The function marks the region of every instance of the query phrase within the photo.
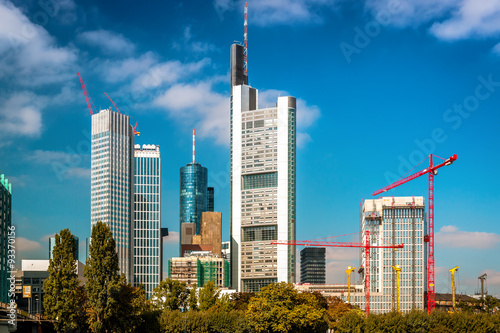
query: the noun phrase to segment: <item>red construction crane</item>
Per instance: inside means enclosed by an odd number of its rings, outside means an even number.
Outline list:
[[[367,229],[365,232],[365,244],[357,242],[331,242],[306,240],[304,241],[286,241],[282,240],[272,241],[271,244],[284,245],[301,245],[306,246],[329,247],[344,247],[365,248],[365,265],[364,269],[365,283],[365,312],[367,316],[369,313],[370,281],[370,248],[403,248],[405,244],[393,245],[371,245],[370,238],[370,233]]]
[[[371,194],[374,196],[387,191],[421,176],[425,174],[429,175],[428,184],[429,182],[429,222],[428,239],[425,240],[429,242],[428,261],[428,311],[429,313],[433,311],[435,307],[435,268],[434,245],[434,176],[437,175],[437,169],[452,164],[457,159],[457,155],[455,154],[445,160],[443,158],[430,154],[429,157],[430,163],[429,167],[412,175],[401,179]],[[445,161],[440,164],[433,165],[433,157],[437,157]]]
[[[120,113],[121,113],[117,106],[114,102],[109,96],[106,92],[104,94],[106,95],[113,105],[119,114]]]
[[[91,117],[94,114],[93,111],[90,97],[89,96],[87,90],[83,81],[79,73],[77,72],[78,77],[79,77],[83,92],[88,106]]]

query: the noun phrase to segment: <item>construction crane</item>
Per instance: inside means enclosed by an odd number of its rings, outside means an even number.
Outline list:
[[[401,269],[399,265],[395,265],[397,266],[392,266],[392,269],[396,272],[397,288],[397,311],[399,314],[400,310],[400,275]]]
[[[79,73],[77,72],[82,88],[86,101],[91,117],[94,113],[92,108],[93,102],[91,105],[91,100],[89,96],[85,85]],[[94,108],[95,110],[95,107]]]
[[[434,245],[434,176],[437,175],[437,170],[442,167],[450,165],[457,159],[457,155],[455,154],[445,160],[435,155],[431,154],[429,156],[430,163],[429,167],[414,174],[401,179],[371,194],[374,196],[389,190],[426,174],[428,174],[429,196],[428,220],[429,224],[428,236],[425,240],[429,243],[428,254],[428,300],[427,304],[429,313],[433,311],[435,307],[435,268]],[[445,161],[440,164],[433,165],[433,157],[437,157]]]
[[[111,102],[113,106],[114,106],[118,113],[122,113],[114,102],[106,92],[104,93]],[[137,131],[138,122],[136,122],[135,126],[133,128],[134,135],[136,135],[140,136],[140,132]]]
[[[405,244],[391,245],[371,245],[370,238],[370,234],[369,230],[365,230],[365,243],[355,242],[334,242],[316,241],[308,240],[302,241],[284,240],[280,240],[272,241],[271,244],[284,245],[299,245],[306,246],[329,247],[344,247],[363,248],[365,252],[365,263],[364,272],[365,280],[364,278],[365,286],[365,314],[368,315],[370,310],[369,309],[370,287],[370,248],[403,248]]]
[[[346,272],[348,275],[348,302],[350,305],[350,301],[351,283],[351,273],[357,268],[349,266],[348,267],[346,271]]]
[[[452,302],[453,310],[455,313],[455,294],[456,290],[455,285],[455,273],[459,268],[459,266],[454,267],[448,271],[451,273],[452,294]]]

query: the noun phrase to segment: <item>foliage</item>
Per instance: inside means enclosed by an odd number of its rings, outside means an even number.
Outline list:
[[[117,318],[118,302],[117,294],[120,289],[120,285],[118,271],[118,257],[115,248],[115,243],[110,228],[102,222],[97,222],[92,229],[91,242],[89,248],[89,257],[86,262],[85,272],[86,282],[85,288],[87,293],[89,306],[88,311],[89,316],[88,321],[92,332],[110,332],[114,325],[113,321]]]
[[[461,309],[462,311],[481,312],[493,313],[495,311],[499,309],[500,305],[500,301],[496,298],[490,295],[486,295],[484,301],[480,299],[465,301],[458,303],[457,308]]]
[[[315,296],[309,293],[298,293],[293,284],[281,282],[282,283],[271,284],[263,288],[250,301],[246,313],[247,321],[250,327],[256,332],[322,332],[326,331],[327,325],[323,318],[326,311],[320,307],[318,300]]]
[[[213,281],[208,281],[199,291],[199,308],[201,311],[205,311],[209,309],[213,306],[215,305],[220,293],[220,291]]]
[[[327,316],[326,316],[329,328],[336,330],[339,320],[350,311],[354,309],[358,309],[360,311],[358,307],[345,302],[338,297],[329,297],[326,299],[327,305],[327,310],[326,312]]]
[[[229,296],[236,310],[246,311],[248,307],[248,304],[251,298],[255,296],[255,292],[235,292],[237,293],[233,293]]]
[[[154,289],[154,293],[152,297],[153,306],[158,310],[169,310],[173,311],[178,310],[185,308],[188,304],[188,300],[190,293],[187,288],[185,283],[170,279],[162,280],[159,285]]]
[[[197,290],[197,286],[198,285],[194,284],[189,293],[190,293],[188,302],[188,306],[190,311],[194,311],[198,310],[198,303]]]
[[[45,313],[49,319],[55,320],[54,325],[56,331],[61,332],[78,329],[78,323],[82,321],[82,315],[85,302],[84,295],[79,291],[76,270],[76,260],[75,255],[76,249],[75,238],[67,228],[60,231],[60,234],[55,234],[55,245],[53,249],[53,257],[49,262],[49,266],[48,270],[49,276],[44,282],[44,291],[45,289],[44,303]]]
[[[214,333],[218,332],[245,333],[249,332],[245,320],[244,313],[240,311],[221,312],[205,311],[190,311],[186,312],[166,310],[162,312],[160,319],[160,324],[163,332],[172,333],[183,333],[185,324],[187,332]]]

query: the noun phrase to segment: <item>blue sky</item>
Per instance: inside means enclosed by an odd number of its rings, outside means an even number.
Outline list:
[[[297,239],[310,239],[358,232],[359,201],[407,172],[430,152],[445,158],[457,153],[457,162],[440,170],[435,183],[437,292],[450,292],[448,269],[459,265],[459,292],[475,292],[478,275],[487,272],[489,293],[500,294],[500,227],[494,214],[500,202],[498,168],[499,162],[500,124],[500,1],[402,0],[329,1],[325,0],[249,0],[248,67],[250,84],[260,90],[260,106],[272,105],[278,95],[290,94],[298,98],[297,211]],[[13,182],[13,214],[18,233],[19,258],[43,259],[48,257],[48,237],[67,227],[83,241],[90,233],[90,117],[76,72],[80,72],[97,109],[111,106],[103,92],[110,95],[122,110],[139,122],[140,135],[135,142],[161,145],[163,172],[162,225],[172,231],[165,252],[166,258],[177,254],[179,169],[191,159],[191,128],[197,128],[197,161],[209,169],[209,181],[216,191],[216,210],[223,212],[223,238],[229,239],[229,48],[233,41],[243,40],[243,5],[241,1],[223,0],[200,2],[165,1],[161,2],[47,0],[46,1],[0,1],[0,170]],[[345,267],[358,265],[357,250],[328,249],[328,283],[346,283]],[[392,195],[427,195],[427,176],[388,192]]]

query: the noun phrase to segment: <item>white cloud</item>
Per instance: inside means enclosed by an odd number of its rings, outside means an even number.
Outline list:
[[[448,225],[450,226],[443,226],[435,235],[436,244],[450,248],[463,248],[486,249],[490,249],[496,247],[500,242],[500,235],[494,233],[461,231],[455,226]]]
[[[297,147],[299,148],[303,148],[309,143],[313,141],[309,134],[307,133],[297,133]]]
[[[106,30],[102,30],[88,31],[84,32],[78,35],[77,37],[80,41],[90,45],[100,48],[105,54],[110,55],[116,54],[119,55],[128,55],[132,54],[135,50],[135,45],[128,39],[121,34],[112,31]]]
[[[120,61],[108,60],[105,61],[96,66],[96,71],[100,73],[107,82],[121,82],[131,77],[135,77],[147,71],[158,62],[158,56],[151,52],[147,52],[136,58],[128,58]]]
[[[191,26],[184,27],[183,35],[182,39],[178,42],[173,42],[173,48],[179,50],[182,48],[185,48],[195,53],[205,53],[217,51],[215,52],[220,52],[220,50],[212,43],[193,40],[193,36],[191,30]]]
[[[249,22],[256,25],[263,26],[284,24],[289,25],[300,23],[322,23],[323,19],[320,13],[325,7],[330,7],[336,3],[336,1],[326,0],[255,0],[250,3],[248,8]],[[222,21],[224,15],[227,11],[238,10],[243,12],[244,2],[239,1],[219,0],[214,0],[214,7]]]
[[[202,137],[212,137],[216,139],[217,143],[227,143],[229,139],[229,97],[213,90],[211,80],[188,84],[176,84],[167,89],[163,94],[155,99],[153,104],[165,110],[169,116],[182,122],[193,123],[191,122],[196,121],[195,127]]]
[[[173,231],[169,231],[169,235],[164,238],[164,243],[167,244],[178,244],[180,239],[180,235],[179,232]]]
[[[459,8],[453,12],[452,17],[442,22],[437,22],[433,24],[430,30],[435,36],[441,39],[450,41],[471,38],[482,38],[500,35],[500,0],[465,0],[460,3]]]
[[[0,136],[9,136],[13,137],[20,136],[37,137],[41,134],[42,128],[42,118],[41,111],[47,102],[45,98],[37,96],[30,92],[20,92],[12,94],[6,101],[0,100],[0,122],[2,125],[2,131],[0,131]]]
[[[500,55],[500,43],[499,43],[495,45],[492,50],[492,53],[496,55]]]
[[[64,175],[65,178],[88,178],[90,181],[91,172],[90,168],[71,167],[67,169]]]
[[[41,249],[41,244],[35,241],[33,241],[23,237],[16,237],[16,241],[15,246],[16,246],[16,250],[21,251],[30,251],[37,250]]]
[[[33,23],[16,7],[9,2],[0,0],[0,46],[0,80],[8,80],[10,84],[16,83],[26,86],[36,86],[52,84],[67,80],[73,76],[77,56],[77,52],[74,48],[57,46],[54,38],[42,27]]]

